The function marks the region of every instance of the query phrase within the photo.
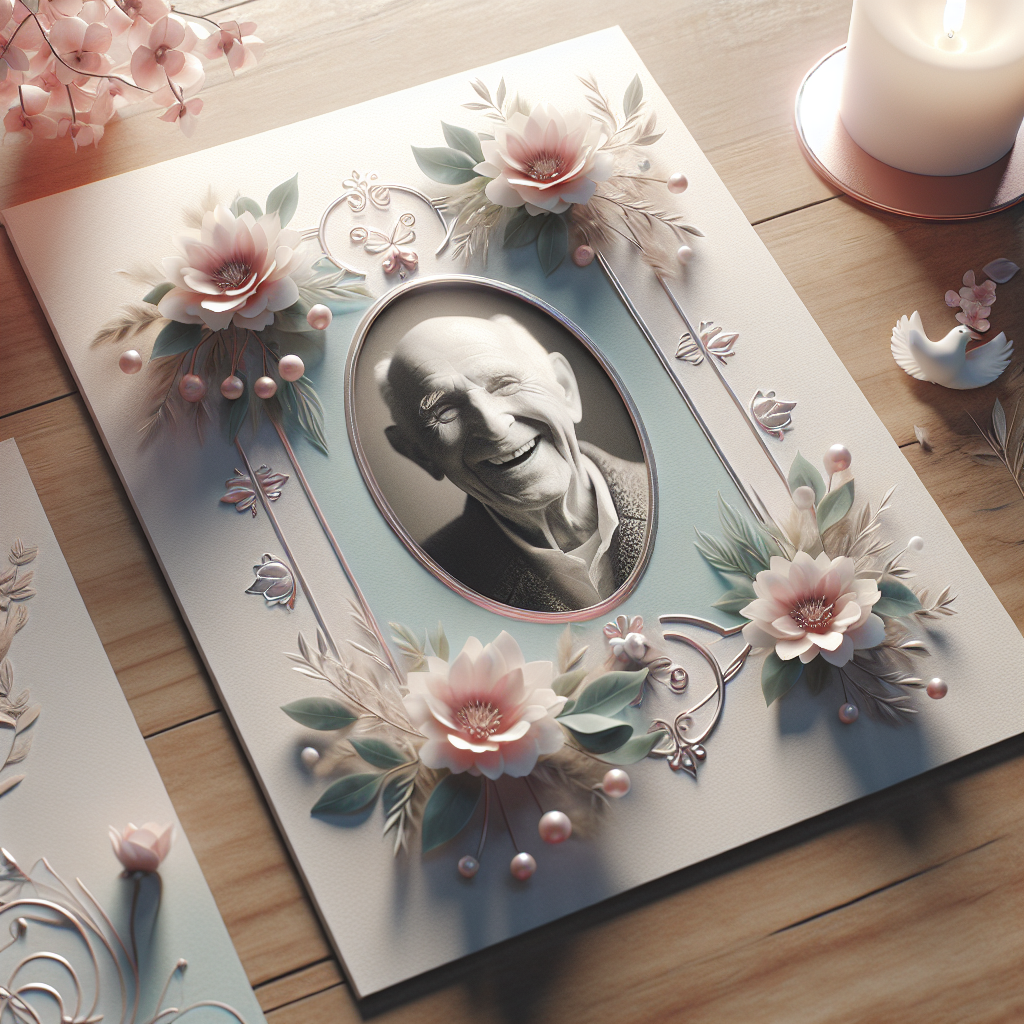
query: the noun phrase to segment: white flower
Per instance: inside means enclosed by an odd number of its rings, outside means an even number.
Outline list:
[[[882,596],[874,580],[856,578],[854,561],[845,555],[831,560],[824,552],[815,558],[800,550],[792,562],[782,557],[771,557],[769,568],[758,573],[753,585],[757,598],[739,611],[751,620],[743,629],[744,638],[755,649],[773,649],[781,660],[798,658],[806,664],[820,654],[831,665],[841,666],[850,661],[856,649],[876,647],[885,639],[884,622],[870,610]]]
[[[557,752],[564,743],[564,733],[554,718],[567,699],[556,695],[550,687],[554,674],[551,662],[525,662],[517,642],[504,630],[492,644],[484,645],[471,636],[451,666],[439,658],[427,658],[428,670],[408,674],[409,693],[404,698],[411,720],[428,738],[418,754],[425,767],[475,774],[495,779],[504,774],[516,777],[529,775],[540,756]]]
[[[109,832],[115,855],[129,872],[135,871],[152,872],[156,871],[169,852],[173,838],[173,825],[160,826],[154,823],[147,823],[139,829],[129,822],[123,833],[111,826]]]
[[[247,211],[236,218],[227,206],[221,204],[204,215],[201,231],[181,235],[175,242],[183,256],[165,258],[161,265],[174,287],[160,300],[159,311],[164,317],[183,323],[204,324],[212,331],[225,330],[232,322],[238,327],[258,331],[273,323],[275,311],[287,308],[299,299],[298,286],[290,275],[299,268],[300,258],[295,250],[300,241],[300,232],[281,228],[278,213],[265,214],[258,221]]]
[[[540,103],[528,117],[521,112],[513,113],[505,124],[495,127],[495,139],[481,141],[484,160],[474,168],[478,173],[492,179],[484,189],[489,200],[502,207],[525,207],[534,216],[544,212],[563,213],[574,203],[585,204],[594,196],[597,183],[608,179],[613,169],[613,155],[598,149],[604,140],[602,127],[587,114],[574,112],[564,116],[550,104]]]

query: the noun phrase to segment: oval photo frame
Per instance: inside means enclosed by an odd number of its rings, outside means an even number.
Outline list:
[[[614,368],[580,328],[550,304],[518,287],[472,275],[442,275],[416,278],[395,286],[369,308],[355,331],[346,364],[344,388],[347,427],[350,443],[362,476],[380,512],[413,557],[436,578],[465,599],[496,614],[523,621],[559,623],[593,619],[616,608],[633,592],[650,560],[658,522],[657,472],[651,443],[636,406]],[[600,414],[588,422],[585,405],[579,431],[596,439],[578,438],[592,460],[600,455],[604,464],[598,470],[607,479],[605,465],[630,466],[630,480],[638,480],[642,461],[647,490],[646,520],[640,530],[636,516],[626,519],[632,541],[641,545],[633,568],[608,597],[584,607],[565,610],[536,610],[509,604],[480,592],[441,565],[423,548],[424,539],[455,520],[468,505],[467,493],[445,479],[438,481],[412,461],[397,453],[385,437],[385,428],[394,423],[377,380],[377,368],[413,324],[440,316],[464,315],[466,309],[477,311],[478,318],[502,313],[527,329],[548,353],[561,352],[591,393]],[[624,518],[617,503],[620,523],[617,553],[622,548]],[[623,487],[609,488],[620,497]]]

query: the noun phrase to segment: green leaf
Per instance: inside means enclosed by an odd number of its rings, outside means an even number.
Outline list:
[[[620,747],[615,750],[600,755],[600,759],[606,763],[618,765],[628,765],[636,763],[647,757],[651,750],[668,735],[663,729],[652,733],[633,737]]]
[[[585,677],[587,673],[586,669],[580,668],[557,676],[552,684],[552,688],[557,695],[562,696],[569,696],[576,688]]]
[[[298,200],[298,188],[297,183],[298,173],[292,178],[275,187],[270,193],[267,200],[267,214],[277,212],[282,228],[287,225],[296,211]]]
[[[227,425],[229,440],[234,442],[241,428],[249,409],[250,403],[250,391],[246,375],[240,370],[236,370],[235,375],[243,382],[244,388],[242,395],[231,403],[231,408]]]
[[[289,334],[302,333],[314,333],[306,318],[309,308],[304,302],[298,300],[286,309],[277,311],[274,315],[274,327],[278,330]]]
[[[470,181],[478,176],[474,168],[476,161],[466,154],[458,150],[444,147],[430,148],[412,147],[414,156],[421,171],[433,180],[446,184],[462,184]]]
[[[625,116],[627,119],[636,111],[643,99],[643,87],[638,74],[636,75],[630,83],[626,90],[623,101],[623,108]]]
[[[782,661],[773,650],[766,658],[762,669],[761,682],[763,695],[768,706],[791,689],[799,679],[804,666],[798,657],[788,661]]]
[[[840,487],[824,496],[819,503],[817,510],[817,522],[820,535],[824,534],[827,529],[842,520],[851,509],[854,498],[854,480],[849,480]]]
[[[802,677],[806,682],[812,694],[816,696],[821,693],[832,679],[833,675],[833,667],[819,655],[810,662],[804,665]]]
[[[475,133],[465,128],[450,125],[442,121],[442,127],[445,139],[449,146],[466,154],[472,158],[475,163],[481,163],[484,159],[479,138]]]
[[[202,326],[197,324],[185,324],[174,321],[170,321],[158,334],[151,353],[150,360],[181,354],[189,351],[199,345],[202,339]]]
[[[752,578],[756,577],[757,573],[769,567],[771,556],[781,554],[781,550],[774,538],[766,537],[752,521],[728,504],[719,492],[717,501],[719,517],[726,534],[726,543],[731,543],[736,557],[746,567],[746,574]]]
[[[798,451],[791,466],[788,482],[791,493],[799,486],[809,486],[815,491],[815,503],[819,502],[825,494],[825,483],[821,475],[814,466],[805,459]]]
[[[640,695],[648,673],[646,669],[633,672],[617,671],[600,676],[588,685],[579,696],[573,714],[590,713],[596,715],[613,716],[622,710]]]
[[[562,216],[551,214],[542,216],[544,222],[539,231],[536,243],[539,260],[545,275],[550,275],[563,261],[568,251],[568,230],[566,222]]]
[[[444,630],[442,623],[438,622],[437,629],[428,634],[430,645],[436,656],[444,661],[448,661],[450,654],[449,643]]]
[[[365,773],[345,776],[330,785],[312,807],[311,814],[353,814],[365,809],[373,803],[381,787],[385,775],[374,773]]]
[[[424,809],[422,825],[422,851],[427,853],[458,835],[469,824],[482,793],[484,781],[482,777],[461,773],[447,775],[433,790]]]
[[[740,614],[740,610],[756,598],[752,584],[741,583],[736,588],[728,590],[719,601],[713,603],[714,607],[733,614]]]
[[[282,381],[277,394],[282,406],[290,420],[296,424],[312,445],[324,454],[328,454],[326,436],[324,430],[324,412],[319,398],[310,380],[306,375],[294,382]]]
[[[912,590],[894,578],[883,578],[877,585],[883,596],[871,609],[876,614],[889,617],[900,617],[912,614],[920,610],[922,606],[919,600]]]
[[[294,720],[305,727],[321,731],[330,731],[344,729],[356,721],[358,716],[338,701],[328,697],[311,697],[298,700],[283,706],[282,710]]]
[[[593,753],[605,753],[619,748],[631,738],[634,728],[627,723],[600,715],[591,713],[566,715],[558,718],[559,723],[567,728],[582,747]]]
[[[503,241],[504,248],[516,248],[525,246],[535,242],[544,222],[544,216],[531,216],[523,207],[514,211],[507,221],[504,232]]]
[[[398,767],[406,763],[408,759],[384,741],[370,737],[359,739],[353,738],[349,741],[363,760],[375,767],[387,770]]]
[[[143,298],[142,301],[150,304],[157,305],[160,301],[174,286],[171,282],[164,282],[152,288]]]
[[[237,217],[246,212],[250,213],[256,221],[263,216],[263,212],[258,203],[249,197],[240,196],[232,203],[232,211]]]

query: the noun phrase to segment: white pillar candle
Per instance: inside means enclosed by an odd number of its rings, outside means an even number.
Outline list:
[[[840,103],[840,116],[851,137],[862,149],[887,164],[907,171],[932,175],[955,175],[971,172],[995,162],[1012,148],[1024,115],[1024,0],[854,0]]]

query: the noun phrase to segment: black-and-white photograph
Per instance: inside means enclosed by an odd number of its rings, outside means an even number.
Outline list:
[[[526,612],[563,613],[593,608],[625,596],[638,580],[653,540],[654,470],[636,409],[582,334],[524,293],[482,280],[419,281],[400,289],[372,315],[356,339],[348,379],[349,429],[355,452],[376,502],[415,556],[431,571],[472,598]]]

